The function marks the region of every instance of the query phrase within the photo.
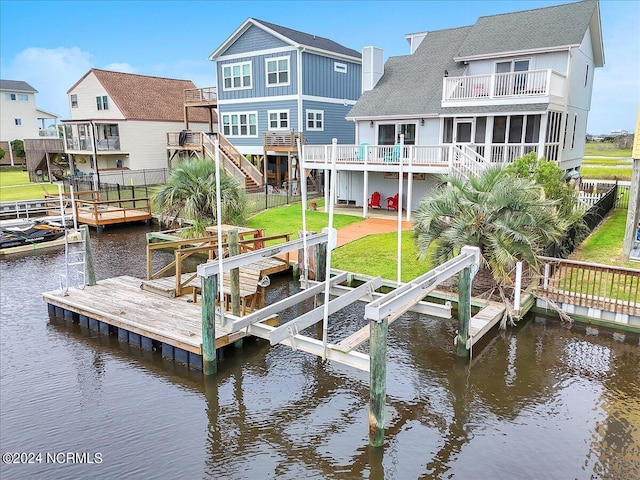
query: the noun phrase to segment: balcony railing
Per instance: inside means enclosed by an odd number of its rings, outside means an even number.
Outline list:
[[[442,102],[466,100],[490,100],[508,98],[516,98],[558,96],[562,96],[566,79],[566,76],[550,70],[534,70],[529,71],[444,78]]]
[[[217,91],[216,87],[205,87],[207,88],[185,89],[184,92],[184,103],[212,103],[217,101]]]
[[[56,130],[42,129],[40,130],[39,131],[39,137],[49,137],[58,138],[60,135],[57,129]]]

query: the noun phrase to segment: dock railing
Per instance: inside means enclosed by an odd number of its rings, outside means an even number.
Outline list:
[[[549,257],[538,257],[542,264],[544,273],[541,284],[536,288],[536,292],[555,302],[566,303],[583,307],[608,311],[621,314],[640,315],[640,270],[623,267],[617,267]]]

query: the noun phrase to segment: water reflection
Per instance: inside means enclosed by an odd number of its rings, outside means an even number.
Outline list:
[[[227,349],[216,377],[203,378],[201,373],[162,358],[157,352],[147,352],[58,319],[49,321],[39,292],[55,288],[55,276],[60,266],[60,252],[2,260],[2,286],[0,352],[2,369],[0,451],[42,448],[103,450],[108,461],[90,470],[86,465],[70,466],[64,476],[100,478],[370,478],[374,479],[447,478],[640,478],[640,357],[637,335],[596,331],[576,325],[570,328],[542,317],[532,318],[510,331],[497,333],[475,350],[471,363],[457,361],[454,347],[455,323],[408,313],[392,325],[389,336],[387,421],[385,450],[368,448],[368,375],[334,363],[324,364],[313,356],[282,346],[271,347],[265,341],[245,340],[242,349]],[[144,276],[144,237],[141,231],[116,231],[93,238],[98,279],[122,274]],[[332,320],[331,338],[338,338],[363,326],[362,305],[354,305]],[[275,277],[269,294],[279,298],[296,293],[297,285]],[[41,464],[28,471],[35,478],[59,478],[61,471]],[[27,471],[2,466],[1,478],[23,478]],[[286,312],[285,320],[301,312]]]

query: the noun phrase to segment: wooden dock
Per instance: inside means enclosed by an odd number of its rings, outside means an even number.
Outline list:
[[[202,328],[201,305],[190,302],[190,297],[168,298],[140,289],[141,279],[128,276],[121,276],[100,281],[94,286],[88,286],[83,289],[70,288],[66,296],[60,290],[44,293],[43,298],[49,305],[49,314],[77,322],[104,335],[117,335],[119,340],[144,349],[161,351],[163,356],[171,358],[197,369],[202,369]],[[248,335],[245,331],[231,333],[230,328],[216,322],[216,349],[229,345]],[[278,321],[269,320],[264,322],[273,326]]]

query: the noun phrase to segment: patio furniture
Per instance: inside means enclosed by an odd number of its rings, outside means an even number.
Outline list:
[[[388,197],[386,200],[387,202],[387,210],[393,210],[398,211],[398,197],[398,193],[392,197]]]
[[[381,196],[380,192],[374,191],[376,192],[373,192],[370,199],[368,203],[368,207],[371,208],[377,208],[381,209],[382,208],[380,204]]]
[[[400,144],[395,144],[393,148],[390,152],[386,152],[384,155],[384,161],[387,162],[391,162],[398,163],[400,158]]]
[[[364,160],[366,156],[367,150],[370,144],[366,142],[362,142],[356,151],[355,156],[354,155],[355,160]]]

